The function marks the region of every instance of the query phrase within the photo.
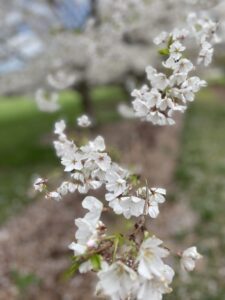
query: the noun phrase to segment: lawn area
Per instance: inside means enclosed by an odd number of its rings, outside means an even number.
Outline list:
[[[17,212],[27,203],[33,201],[29,194],[32,194],[31,184],[33,175],[38,174],[47,175],[55,167],[59,166],[51,141],[54,122],[62,118],[66,120],[70,127],[75,126],[75,119],[82,111],[82,103],[79,95],[72,92],[61,93],[60,101],[62,108],[60,111],[52,114],[45,113],[38,111],[36,105],[32,99],[24,98],[0,98],[0,138],[1,142],[0,151],[0,224],[8,217]],[[92,95],[96,111],[96,118],[99,123],[115,120],[118,116],[115,112],[117,103],[125,97],[122,91],[116,87],[104,87],[93,90]],[[109,109],[108,106],[115,106],[115,109]]]
[[[190,107],[186,116],[182,139],[182,148],[176,174],[176,181],[178,193],[177,200],[182,199],[189,202],[195,212],[199,215],[200,219],[196,227],[193,232],[185,232],[179,240],[189,241],[192,240],[196,241],[200,252],[204,255],[202,271],[191,274],[190,280],[185,283],[178,282],[175,288],[175,294],[172,294],[170,299],[207,300],[225,300],[225,191],[225,140],[224,136],[225,128],[225,101],[223,94],[225,95],[225,88],[219,94],[215,88],[209,88],[200,93],[197,100]]]

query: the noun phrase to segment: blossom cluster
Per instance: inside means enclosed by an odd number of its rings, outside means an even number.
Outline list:
[[[90,271],[95,271],[99,280],[96,289],[96,295],[104,295],[116,300],[135,299],[147,299],[150,294],[153,300],[161,300],[163,295],[172,291],[171,285],[174,275],[174,270],[163,261],[170,254],[170,250],[162,245],[162,241],[153,235],[149,234],[146,224],[146,217],[156,218],[159,213],[159,205],[165,202],[166,189],[160,188],[151,188],[132,182],[129,172],[116,164],[106,152],[104,139],[100,136],[84,145],[79,147],[72,141],[68,139],[65,133],[66,125],[64,121],[60,121],[55,124],[55,132],[59,138],[54,143],[57,154],[61,160],[65,172],[70,174],[70,180],[64,181],[56,191],[49,192],[47,180],[39,178],[34,183],[35,190],[45,191],[46,197],[59,200],[68,193],[73,193],[77,191],[86,195],[90,190],[105,186],[105,198],[108,207],[104,206],[102,202],[92,196],[88,196],[83,200],[82,206],[89,211],[82,218],[74,219],[77,230],[75,234],[75,241],[70,244],[69,248],[74,251],[74,262],[72,266],[73,271],[78,269],[82,273]],[[126,236],[119,234],[108,234],[106,225],[101,220],[102,212],[110,212],[111,208],[117,214],[122,214],[126,218],[136,217],[140,218],[135,222],[133,231]],[[202,257],[197,251],[196,247],[192,247],[175,256],[181,257],[181,267],[187,271],[193,271],[196,261]]]
[[[131,299],[135,299],[146,300],[151,294],[151,299],[158,300],[162,299],[163,294],[171,293],[172,289],[170,286],[174,276],[174,271],[169,265],[165,264],[164,260],[170,253],[169,249],[163,246],[161,240],[154,236],[150,236],[144,229],[136,224],[136,234],[132,233],[128,238],[120,235],[107,235],[107,228],[100,220],[103,209],[102,203],[97,198],[88,196],[82,201],[82,206],[89,211],[83,218],[76,219],[75,223],[78,229],[75,235],[76,241],[71,243],[68,247],[73,250],[76,258],[75,262],[75,266],[81,273],[85,273],[91,270],[95,271],[99,280],[96,289],[96,295],[108,296],[112,299],[120,300]],[[197,251],[195,246],[184,251],[181,255],[181,266],[188,271],[192,271],[195,267],[196,261],[202,257]],[[143,238],[139,246],[136,239],[138,229],[141,229]]]
[[[46,197],[59,200],[68,193],[73,193],[77,191],[82,194],[86,194],[91,190],[95,190],[102,186],[106,189],[105,199],[116,214],[123,214],[125,218],[129,218],[133,216],[138,217],[144,214],[148,214],[152,218],[156,218],[159,213],[159,204],[164,203],[165,201],[166,190],[162,188],[156,188],[138,187],[137,189],[132,185],[130,172],[123,168],[113,161],[107,152],[104,139],[100,136],[80,147],[75,144],[74,141],[68,139],[65,133],[66,123],[62,120],[55,124],[55,133],[59,137],[54,143],[57,155],[61,159],[61,163],[64,167],[64,171],[69,175],[69,179],[63,182],[55,191],[49,192],[46,191]],[[46,183],[39,178],[35,184],[36,189],[40,191]],[[83,116],[86,122],[86,116]]]
[[[200,47],[200,50],[198,56],[197,63],[199,64],[203,63],[206,67],[207,66],[212,62],[213,53],[214,53],[213,45],[220,42],[221,40],[217,34],[218,28],[218,22],[213,22],[210,18],[206,17],[200,19],[196,13],[191,13],[188,17],[188,22],[191,29],[191,32],[195,38]]]
[[[43,89],[43,88],[37,90],[35,94],[35,100],[38,107],[40,111],[42,111],[52,113],[60,109],[59,98],[59,96],[58,91],[63,90],[70,87],[74,84],[75,84],[76,78],[76,74],[73,72],[69,71],[65,69],[60,69],[53,72],[49,73],[47,77],[47,81],[49,86],[48,90]]]
[[[101,84],[108,84],[117,83],[124,84],[124,80],[130,73],[139,75],[141,73],[148,62],[152,61],[155,57],[155,51],[151,51],[152,38],[159,32],[162,25],[157,20],[162,19],[166,22],[175,25],[168,12],[164,0],[149,1],[141,0],[128,0],[124,1],[118,0],[99,0],[96,9],[97,21],[90,17],[82,30],[82,34],[78,33],[61,30],[50,35],[48,40],[52,39],[53,43],[49,43],[46,49],[49,54],[46,58],[43,66],[48,73],[47,79],[48,87],[45,88],[51,91],[58,92],[63,89],[78,87],[81,82],[85,82],[89,86],[95,86]],[[171,2],[171,7],[178,10],[184,0],[175,0]],[[46,110],[44,105],[38,107],[43,111],[50,112],[54,111],[54,106],[52,103],[53,109],[49,109],[51,102],[46,101]],[[146,32],[145,28],[153,28]],[[40,68],[39,63],[35,69]],[[182,19],[180,13],[178,18]],[[38,103],[37,94],[36,101]]]
[[[151,294],[151,299],[162,299],[163,294],[171,293],[172,289],[170,286],[174,276],[174,270],[163,262],[163,258],[169,255],[169,251],[161,246],[162,241],[153,236],[145,239],[142,243],[135,259],[126,264],[122,260],[118,260],[109,266],[105,265],[103,269],[98,274],[99,282],[97,286],[97,294],[109,295],[113,299],[138,299],[143,300],[148,299]]]
[[[67,88],[74,84],[76,80],[76,74],[69,72],[65,70],[60,69],[55,72],[48,74],[47,79],[48,84],[52,87],[58,90],[62,90]]]
[[[91,126],[92,124],[91,120],[88,115],[85,115],[85,114],[77,118],[77,125],[80,127],[86,128]]]
[[[203,62],[206,67],[211,63],[213,52],[213,43],[219,39],[216,34],[217,24],[211,20],[197,19],[196,14],[191,14],[188,18],[191,30],[184,28],[180,30],[175,28],[171,33],[163,32],[154,39],[155,45],[161,45],[165,46],[158,52],[167,58],[161,63],[165,72],[159,72],[151,66],[146,67],[147,78],[151,86],[146,85],[142,86],[140,90],[134,89],[131,95],[135,98],[132,102],[136,117],[138,117],[145,121],[151,122],[155,125],[172,125],[175,123],[174,118],[174,113],[178,111],[183,112],[186,110],[188,103],[194,101],[196,93],[203,87],[207,85],[205,81],[196,76],[191,76],[190,73],[195,70],[195,66],[185,55],[186,46],[183,44],[186,40],[194,35],[200,44],[200,50],[198,58],[198,63]]]

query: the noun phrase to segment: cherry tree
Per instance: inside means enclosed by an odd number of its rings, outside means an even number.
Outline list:
[[[68,247],[75,253],[71,271],[85,273],[92,270],[96,273],[98,280],[96,288],[96,295],[107,296],[111,299],[116,300],[136,299],[143,300],[150,299],[161,300],[165,294],[172,292],[171,286],[175,273],[172,267],[167,264],[165,260],[170,255],[179,258],[182,270],[189,272],[194,271],[196,263],[201,257],[196,247],[192,246],[177,253],[167,247],[160,238],[156,237],[149,227],[148,219],[156,219],[159,215],[161,206],[166,200],[166,190],[161,187],[152,187],[148,182],[139,180],[135,175],[114,161],[107,152],[103,136],[99,136],[82,145],[77,144],[66,135],[66,123],[62,120],[55,124],[54,132],[58,138],[54,141],[54,146],[68,179],[64,181],[54,191],[50,191],[47,179],[38,178],[34,184],[35,189],[45,193],[45,197],[59,201],[67,194],[77,192],[87,195],[82,202],[82,207],[88,211],[84,216],[75,220],[76,228],[75,239]],[[147,66],[146,71],[148,84],[132,91],[134,116],[144,121],[163,126],[174,124],[174,112],[185,112],[189,102],[194,101],[195,94],[208,83],[192,73],[198,69],[198,64],[206,67],[211,63],[214,51],[214,44],[219,41],[217,34],[217,24],[207,17],[199,18],[197,14],[192,13],[188,17],[186,26],[167,32],[163,31],[153,41],[158,47],[158,54],[162,56],[162,66],[158,72],[155,67]],[[133,229],[125,233],[109,233],[109,229],[101,220],[102,214],[114,213],[133,222]],[[104,199],[100,200],[90,195],[91,191],[104,187]],[[91,122],[87,116],[82,116],[77,121],[79,126],[84,127],[90,126]],[[190,52],[192,56],[193,43],[197,43],[198,54],[195,62],[188,59]],[[120,9],[125,3],[121,2]],[[130,1],[135,5],[137,1]],[[121,17],[115,16],[117,21]]]
[[[153,38],[165,27],[170,29],[185,24],[186,14],[199,6],[199,0],[194,2],[185,0],[155,1],[134,0],[124,1],[99,0],[95,2],[93,13],[95,18],[91,18],[81,32],[71,32],[63,30],[55,33],[54,42],[50,50],[55,61],[55,64],[51,64],[47,78],[48,84],[45,88],[52,90],[61,90],[67,88],[74,89],[81,93],[86,113],[92,114],[94,109],[91,100],[90,89],[96,86],[116,84],[122,86],[125,91],[130,90],[136,81],[143,82],[144,76],[143,71],[146,65],[152,61],[156,61],[160,64],[157,54],[153,49],[152,44]],[[40,109],[45,110],[41,104]],[[38,104],[40,98],[37,97]],[[47,97],[45,101],[50,101]]]

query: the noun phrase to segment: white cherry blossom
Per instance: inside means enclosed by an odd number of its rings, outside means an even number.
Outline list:
[[[64,120],[62,120],[55,123],[55,128],[54,133],[60,136],[64,136],[64,132],[66,128],[66,125]]]
[[[61,162],[64,167],[65,165],[65,172],[70,172],[74,170],[79,170],[79,171],[83,169],[82,159],[83,157],[81,153],[77,152],[73,152],[69,154],[71,155],[67,155],[63,157],[62,158]]]
[[[144,200],[145,199],[147,205],[146,206],[147,211],[144,213],[148,213],[151,218],[156,218],[159,214],[159,204],[161,204],[165,202],[165,200],[166,190],[161,188],[151,188],[143,187],[138,189],[137,194],[141,196]]]
[[[186,48],[182,43],[177,40],[175,42],[171,44],[170,48],[170,52],[171,54],[174,53],[178,53],[183,52]]]
[[[172,268],[165,264],[162,271],[163,277],[165,279],[161,280],[156,277],[150,280],[146,280],[146,279],[142,281],[141,286],[138,290],[137,299],[140,300],[145,300],[149,298],[149,295],[151,295],[151,300],[162,300],[164,294],[167,294],[172,292],[172,288],[168,286],[170,285],[172,281],[174,276],[174,272]]]
[[[57,72],[51,73],[47,76],[47,81],[49,85],[56,89],[61,90],[65,89],[69,87],[74,84],[76,79],[76,75],[73,73],[69,73],[64,70],[58,70]]]
[[[138,217],[142,215],[144,211],[144,209],[145,201],[142,199],[138,197],[134,196],[126,196],[118,198],[117,198],[109,202],[109,206],[113,209],[116,214],[123,214],[125,218],[129,219],[132,216]]]
[[[183,58],[178,61],[178,62],[175,66],[174,71],[177,73],[183,73],[187,74],[192,70],[193,70],[194,67],[190,60],[186,59],[187,58]]]
[[[79,255],[85,253],[90,246],[91,248],[96,247],[98,240],[99,236],[103,234],[105,229],[105,225],[99,220],[103,209],[103,205],[98,199],[94,197],[88,196],[82,201],[82,206],[90,211],[82,218],[75,219],[75,224],[78,229],[76,232],[75,237],[77,241],[76,243],[74,242],[69,245],[69,248],[74,251],[75,255]]]
[[[191,247],[187,249],[182,253],[181,264],[182,268],[189,272],[194,270],[195,266],[197,260],[201,259],[202,257],[198,252],[196,247]]]
[[[212,62],[213,52],[214,54],[214,49],[213,49],[211,44],[206,41],[205,40],[202,44],[201,49],[199,53],[198,60],[197,59],[198,64],[201,64],[203,62],[205,66],[207,66]]]
[[[64,181],[66,182],[64,182],[58,187],[57,192],[62,196],[64,196],[68,194],[69,193],[73,193],[75,192],[77,188],[76,185],[70,182]]]
[[[90,260],[87,261],[83,263],[79,266],[79,271],[81,274],[86,273],[92,270],[93,268],[92,264]]]
[[[106,195],[106,200],[109,201],[110,201],[116,198],[124,193],[127,189],[127,184],[125,179],[116,172],[114,171],[108,171],[106,175],[106,188],[109,193],[107,194]]]
[[[163,31],[164,32],[161,32],[158,36],[154,38],[154,42],[157,46],[158,45],[165,43],[167,41],[169,34],[167,32]]]
[[[138,265],[138,273],[145,278],[150,280],[156,277],[163,281],[164,276],[163,272],[164,268],[164,263],[162,259],[163,258],[167,257],[169,255],[169,251],[166,249],[159,246],[162,244],[162,241],[157,238],[153,236],[145,240],[142,244],[140,248],[138,258],[137,257]]]
[[[78,126],[83,127],[90,127],[91,123],[91,122],[90,118],[86,115],[83,115],[77,118],[77,122]]]
[[[58,101],[58,94],[54,92],[55,93],[48,93],[42,89],[38,89],[35,95],[35,97],[36,103],[39,109],[40,110],[44,112],[49,112],[51,113],[56,111],[59,110],[60,107]]]
[[[102,295],[109,296],[113,299],[117,300],[122,299],[124,300],[130,297],[137,287],[138,283],[137,278],[138,280],[137,274],[130,268],[123,263],[119,261],[117,261],[107,268],[97,273],[99,280],[96,289],[96,295]]]
[[[93,220],[98,220],[100,218],[103,208],[103,204],[97,198],[90,196],[88,196],[83,200],[82,205],[84,208],[89,210],[89,211],[85,216],[86,219]]]
[[[95,153],[92,157],[91,159],[94,159],[95,162],[99,168],[100,169],[103,171],[107,171],[110,168],[111,164],[111,158],[105,153]]]
[[[46,199],[53,199],[57,201],[59,201],[63,198],[62,197],[59,192],[55,191],[53,191],[51,192],[46,195]]]
[[[34,182],[33,185],[35,190],[41,192],[43,192],[46,186],[46,179],[41,178],[37,178]]]
[[[166,89],[166,88],[169,84],[169,80],[167,78],[165,74],[161,73],[156,73],[155,75],[154,73],[154,77],[153,75],[150,81],[152,86],[152,87],[162,91]]]
[[[190,31],[189,30],[185,28],[181,29],[175,28],[172,33],[173,38],[174,40],[183,41],[190,35]]]

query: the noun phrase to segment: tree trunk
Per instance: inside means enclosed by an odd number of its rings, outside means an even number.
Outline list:
[[[93,0],[91,1],[92,3],[92,15],[93,17],[97,17],[97,13],[98,15],[97,10],[98,12],[97,7],[98,5],[97,0]]]
[[[92,16],[95,20],[95,26],[99,26],[100,24],[100,20],[98,12],[98,0],[93,0],[91,1],[92,9],[91,14]]]
[[[86,82],[84,81],[82,81],[77,88],[74,89],[78,90],[81,96],[83,108],[85,113],[89,116],[93,118],[94,118],[94,109],[92,99],[91,100],[90,88]]]

